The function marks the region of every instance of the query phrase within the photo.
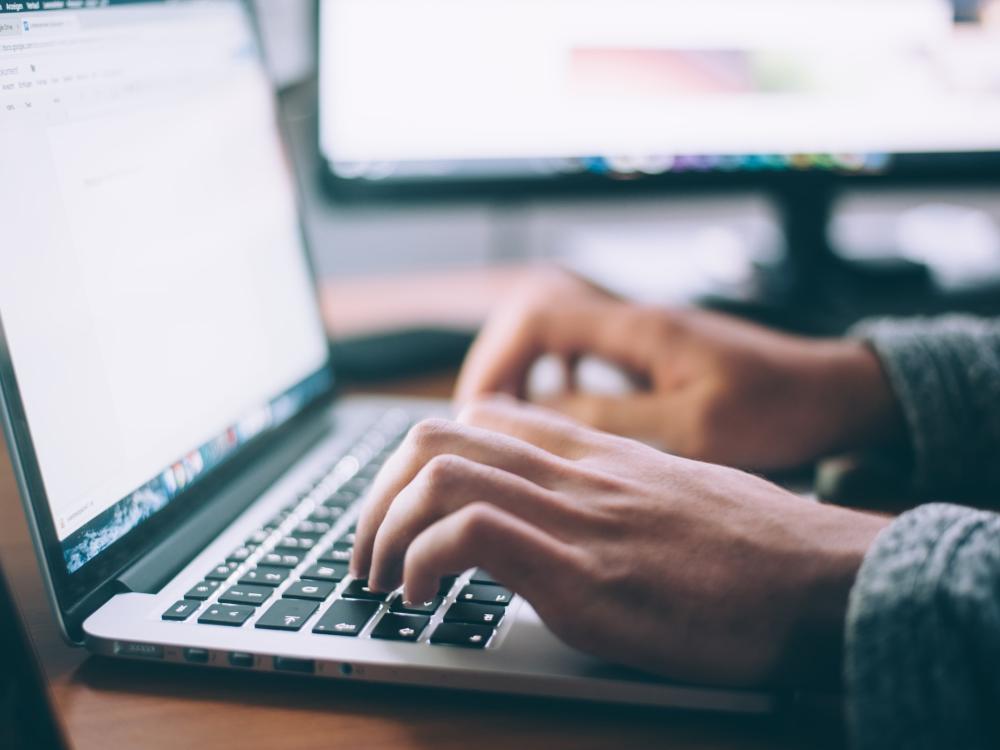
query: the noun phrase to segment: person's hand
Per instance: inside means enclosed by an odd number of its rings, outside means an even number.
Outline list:
[[[694,309],[674,310],[629,304],[564,273],[552,271],[529,284],[490,318],[464,364],[455,396],[460,404],[496,391],[525,398],[527,376],[536,359],[550,353],[565,360],[568,372],[579,357],[593,354],[625,369],[638,384],[638,392],[622,397],[582,393],[573,389],[544,403],[602,430],[638,438],[685,457],[757,470],[791,469],[837,451],[860,449],[891,438],[900,430],[897,406],[875,355],[863,343],[844,340],[817,340],[785,335],[725,315]]]
[[[441,577],[481,565],[504,585],[525,597],[552,631],[570,645],[610,661],[688,681],[734,685],[836,680],[847,596],[864,553],[886,519],[804,500],[762,479],[735,470],[673,457],[634,441],[594,431],[554,412],[505,399],[469,405],[458,421],[432,420],[417,424],[377,478],[359,519],[351,572],[377,590],[391,590],[403,583],[405,597],[416,602],[433,597]]]

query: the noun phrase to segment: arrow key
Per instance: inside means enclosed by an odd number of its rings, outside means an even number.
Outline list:
[[[198,622],[202,624],[209,624],[239,627],[256,611],[255,607],[247,605],[216,604],[211,606],[199,617]]]
[[[281,599],[268,609],[256,623],[257,628],[288,631],[299,631],[306,621],[311,617],[318,607],[317,602],[289,599]]]
[[[337,600],[327,611],[314,628],[313,632],[323,634],[353,637],[358,635],[378,610],[380,606],[378,602],[361,600]]]
[[[172,621],[183,621],[196,611],[199,606],[197,602],[191,601],[183,600],[177,602],[173,605],[162,615],[162,619]]]
[[[372,638],[401,641],[416,641],[427,625],[431,618],[424,616],[389,613],[382,618],[375,627],[371,634]]]

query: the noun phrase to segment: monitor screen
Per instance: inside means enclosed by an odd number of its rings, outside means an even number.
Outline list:
[[[176,3],[41,3],[0,3],[0,319],[54,527],[70,573],[81,568],[226,462],[247,442],[287,420],[329,384],[328,349],[299,228],[292,175],[283,152],[272,95],[243,6],[235,0]]]
[[[773,170],[821,170],[878,173],[891,169],[894,157],[910,154],[971,154],[1000,151],[1000,35],[986,23],[956,23],[951,0],[458,0],[321,0],[320,147],[333,175],[342,181],[385,182],[469,179],[524,179],[590,173],[626,176]]]

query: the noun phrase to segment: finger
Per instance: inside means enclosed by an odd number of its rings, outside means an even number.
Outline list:
[[[542,354],[553,353],[569,359],[582,354],[598,355],[642,375],[649,372],[654,351],[652,330],[658,317],[646,310],[611,299],[595,298],[559,304],[553,303],[515,308],[489,321],[472,347],[462,368],[456,390],[456,400],[463,403],[482,395],[499,391],[522,395],[529,366]]]
[[[689,390],[680,393],[667,395],[640,394],[622,397],[585,394],[572,394],[549,400],[546,405],[596,430],[640,440],[669,453],[699,460],[715,460],[706,443],[704,430],[699,421],[699,395]]]
[[[382,591],[392,591],[400,582],[405,553],[411,542],[425,529],[442,518],[476,502],[487,502],[535,526],[564,534],[572,528],[572,517],[569,509],[559,496],[515,475],[456,456],[438,456],[425,466],[414,480],[398,495],[389,508],[376,534],[368,579],[372,587]]]
[[[577,393],[558,396],[546,400],[544,405],[597,430],[614,434],[644,439],[660,439],[670,428],[665,424],[662,405],[662,397],[649,394],[621,396],[610,396]]]
[[[550,486],[558,482],[563,473],[560,464],[563,459],[525,441],[479,428],[447,420],[431,419],[418,423],[410,431],[399,450],[391,456],[377,477],[365,502],[358,522],[356,543],[352,559],[352,572],[359,576],[369,569],[371,559],[370,555],[375,535],[392,501],[416,476],[419,471],[433,458],[440,455],[455,455],[519,475],[542,486]]]
[[[580,422],[554,410],[523,402],[503,395],[472,401],[461,409],[457,418],[460,423],[503,434],[535,445],[554,455],[569,459],[576,459],[590,451],[594,442],[589,430]]]
[[[479,566],[486,567],[499,582],[533,602],[549,601],[554,580],[562,580],[559,574],[573,563],[572,549],[529,523],[487,503],[473,503],[433,524],[417,536],[407,550],[404,566],[404,593],[409,601],[425,601],[434,595],[442,576]]]

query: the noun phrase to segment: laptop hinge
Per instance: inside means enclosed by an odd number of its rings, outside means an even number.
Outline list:
[[[332,426],[332,411],[322,407],[309,419],[304,420],[299,428],[284,435],[234,478],[220,489],[208,503],[192,514],[118,576],[117,582],[129,592],[156,593],[226,528],[234,519],[275,482],[321,439],[328,434]]]

